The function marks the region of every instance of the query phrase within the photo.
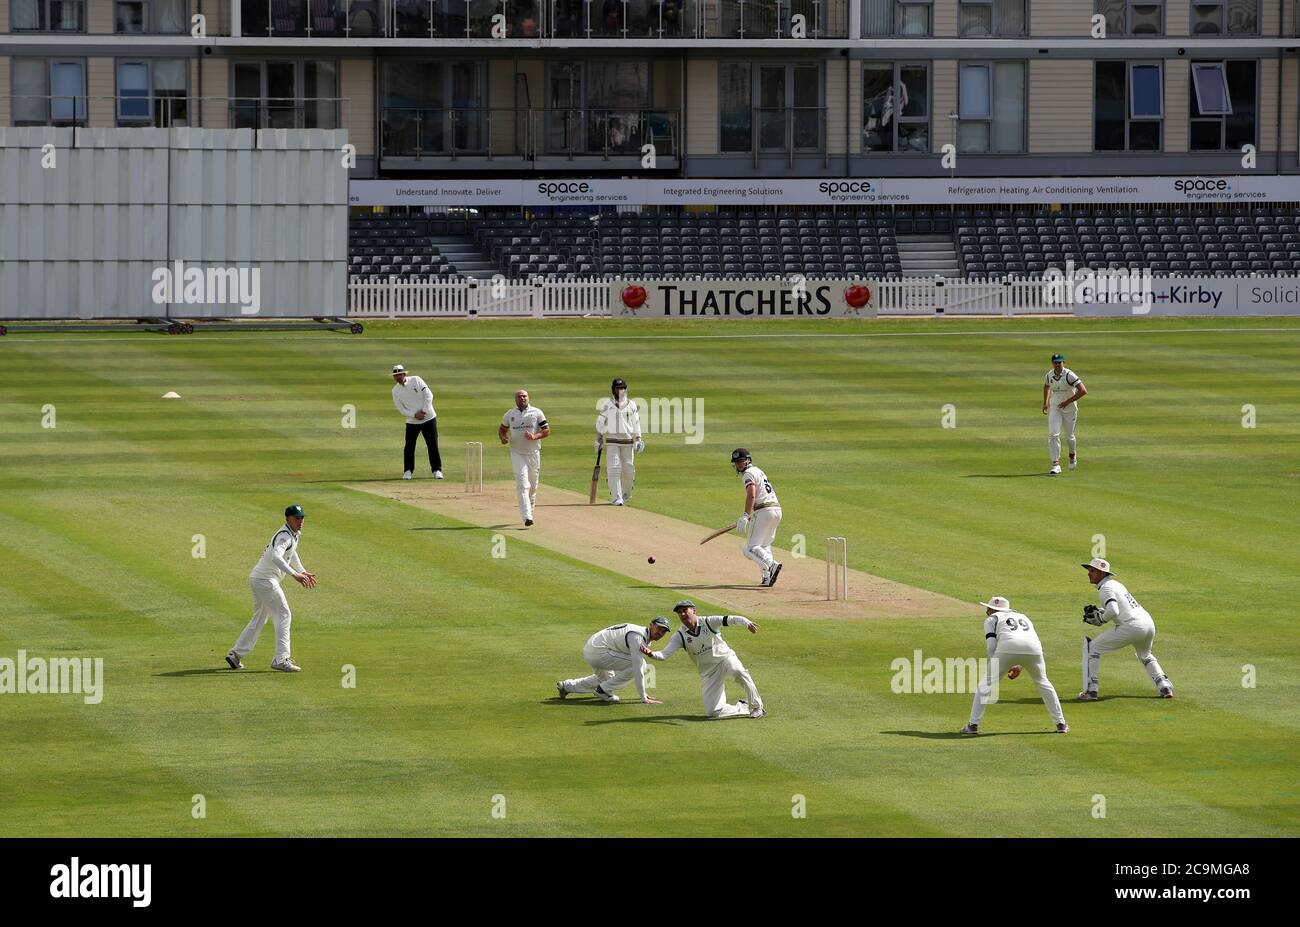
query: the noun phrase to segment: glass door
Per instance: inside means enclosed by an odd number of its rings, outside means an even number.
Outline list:
[[[787,69],[785,65],[763,65],[759,71],[759,150],[774,151],[783,151],[787,149],[786,84]]]
[[[552,64],[548,84],[547,107],[549,120],[548,133],[548,150],[554,152],[572,152],[580,148],[582,139],[583,71],[583,64],[576,62]]]

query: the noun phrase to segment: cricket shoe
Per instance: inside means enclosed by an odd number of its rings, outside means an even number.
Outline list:
[[[1052,466],[1050,470],[1048,475],[1058,475],[1063,471],[1059,463]]]
[[[1079,693],[1077,697],[1078,701],[1098,701],[1098,695],[1096,691],[1086,690]]]
[[[774,586],[782,568],[782,564],[779,562],[774,562],[772,567],[770,569],[766,583],[769,587]]]
[[[530,519],[525,519],[524,523],[525,527],[531,527],[534,523],[533,519],[529,518]]]
[[[413,472],[409,470],[403,472],[402,479],[405,480],[409,480],[413,479]]]
[[[559,699],[565,699],[568,693],[566,689],[564,689],[562,682],[557,681],[556,686],[557,691]]]
[[[1076,469],[1078,465],[1077,456],[1069,458],[1068,469],[1072,471]]]
[[[230,667],[232,669],[236,670],[244,668],[241,657],[233,650],[226,655],[225,660]]]
[[[750,719],[758,719],[766,716],[766,711],[761,707],[755,707],[750,710],[749,715]]]
[[[621,498],[619,499],[615,499],[612,503],[612,505],[617,506],[622,506],[625,504]]]
[[[620,701],[619,697],[611,693],[607,693],[599,684],[596,689],[596,694],[599,698],[608,703],[616,703]]]
[[[274,670],[284,672],[301,672],[301,667],[293,663],[291,659],[281,662],[273,662],[270,667]]]
[[[967,723],[958,733],[960,734],[973,735],[979,735],[978,724]]]
[[[1162,699],[1172,699],[1174,696],[1174,692],[1172,686],[1160,687],[1159,694]]]
[[[1057,724],[1056,725],[1056,732],[1062,734],[1069,733],[1069,727],[1068,723],[1062,722]]]
[[[441,480],[445,478],[441,470],[435,470],[433,474],[435,480]]]

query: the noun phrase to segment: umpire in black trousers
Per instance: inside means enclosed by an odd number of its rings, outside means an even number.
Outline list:
[[[420,435],[424,436],[429,456],[430,465],[435,479],[443,479],[437,436],[436,415],[432,402],[432,392],[423,379],[417,376],[409,375],[403,365],[399,364],[392,367],[392,374],[395,384],[392,394],[396,409],[406,417],[406,430],[403,457],[403,479],[412,479],[414,475],[416,446]]]

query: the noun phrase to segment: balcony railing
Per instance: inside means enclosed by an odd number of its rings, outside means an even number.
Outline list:
[[[0,95],[0,107],[9,106],[12,126],[139,127],[178,128],[198,125],[200,112],[219,123],[223,109],[228,119],[225,127],[262,129],[273,128],[308,128],[335,129],[345,124],[351,102],[343,98],[253,98],[197,97],[179,93],[155,92],[151,94],[126,93],[115,95]]]
[[[497,159],[535,160],[540,157],[589,158],[641,158],[644,144],[654,144],[656,158],[679,158],[681,140],[678,111],[598,108],[561,108],[546,110],[499,108],[431,108],[385,107],[381,114],[380,157],[455,159],[462,157]]]
[[[331,98],[246,97],[227,99],[229,128],[276,129],[334,129],[340,127],[341,98]]]
[[[233,0],[241,3],[241,32],[244,37],[494,38],[494,17],[501,15],[501,37],[510,38],[664,39],[669,38],[727,39],[793,38],[795,15],[802,16],[804,38],[846,38],[848,33],[848,4],[855,0]]]
[[[784,155],[792,167],[796,156],[821,156],[824,164],[829,164],[826,140],[827,111],[825,107],[797,107],[791,107],[730,110],[722,112],[722,129],[727,151],[746,151],[752,153],[754,167],[758,167],[761,157]],[[749,144],[745,148],[746,136]]]

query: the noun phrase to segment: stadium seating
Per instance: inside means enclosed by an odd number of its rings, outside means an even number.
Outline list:
[[[349,227],[350,273],[357,275],[439,276],[452,279],[480,272],[460,272],[439,250],[440,236],[463,235],[499,273],[514,279],[533,276],[580,277],[600,275],[684,277],[758,277],[778,275],[900,277],[898,235],[953,235],[962,271],[967,277],[1039,276],[1050,268],[1136,269],[1174,275],[1300,274],[1300,211],[1275,206],[1220,209],[1125,206],[1057,211],[1041,208],[992,208],[785,212],[725,210],[707,213],[578,214],[533,218],[514,212],[482,213],[470,219],[418,215],[354,217]]]

